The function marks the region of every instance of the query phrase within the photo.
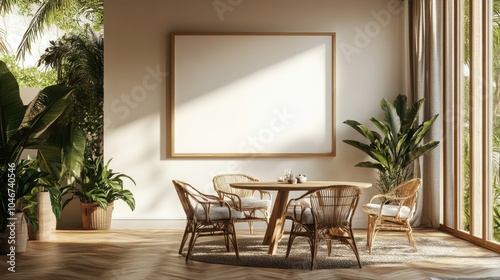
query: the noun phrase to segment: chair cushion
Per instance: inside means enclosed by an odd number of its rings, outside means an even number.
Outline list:
[[[396,217],[399,207],[400,206],[387,204],[383,206],[382,212],[382,216],[392,217]],[[363,204],[363,209],[366,213],[371,214],[378,215],[381,206],[382,205],[373,203],[369,203],[364,205]],[[408,218],[411,212],[411,208],[407,206],[402,206],[401,208],[400,215],[400,219],[404,219]]]
[[[271,200],[266,200],[253,197],[244,197],[242,198],[241,199],[241,205],[242,209],[258,209],[265,208],[269,209],[271,205]],[[231,206],[232,202],[233,201],[227,201]]]
[[[222,206],[216,206],[212,205],[210,208],[210,213],[209,213],[211,221],[212,220],[220,220],[229,219],[229,212],[228,207]],[[197,204],[195,208],[195,218],[200,221],[207,220],[206,214],[204,209],[201,205]],[[234,218],[240,218],[238,219],[244,218],[244,214],[234,209],[231,209],[231,217]]]
[[[291,200],[288,205],[290,206],[297,205],[304,205],[306,207],[311,207],[310,200],[310,198],[308,197],[304,197],[304,198],[296,200]]]
[[[243,209],[244,208],[270,208],[271,204],[271,200],[268,200],[251,197],[243,197],[241,201]]]
[[[312,208],[306,208],[302,213],[302,211],[301,207],[288,207],[287,211],[286,216],[297,222],[299,222],[303,224],[313,224],[314,222],[313,215],[311,209]],[[294,208],[295,210],[295,216],[294,213]]]

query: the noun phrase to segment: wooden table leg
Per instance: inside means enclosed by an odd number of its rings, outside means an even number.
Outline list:
[[[275,254],[278,244],[281,239],[283,234],[284,226],[286,219],[286,208],[288,201],[289,191],[282,190],[284,191],[278,191],[273,209],[270,217],[269,224],[266,230],[263,242],[264,245],[269,245],[269,254]]]

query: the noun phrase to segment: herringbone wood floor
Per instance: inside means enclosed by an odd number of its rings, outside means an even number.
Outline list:
[[[449,235],[432,229],[417,229],[414,235],[443,239],[456,245],[461,249],[459,255],[453,257],[429,260],[425,262],[393,265],[366,266],[362,268],[323,270],[290,270],[257,268],[210,264],[191,261],[187,262],[177,253],[183,231],[177,230],[121,230],[99,231],[59,230],[54,233],[49,241],[29,241],[27,252],[16,257],[16,273],[7,272],[7,256],[0,256],[0,279],[201,279],[205,280],[216,279],[305,279],[309,280],[326,279],[428,279],[432,277],[485,277],[500,276],[500,255]],[[403,242],[407,242],[403,233],[379,233],[383,234],[393,234]],[[247,230],[238,230],[238,237],[250,235]],[[354,235],[363,234],[366,232],[357,230]]]

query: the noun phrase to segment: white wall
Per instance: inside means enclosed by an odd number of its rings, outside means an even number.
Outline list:
[[[177,179],[189,182],[204,192],[214,192],[210,181],[216,173],[243,172],[263,180],[273,180],[282,174],[284,168],[291,168],[297,173],[307,174],[309,180],[354,180],[375,183],[375,174],[373,170],[354,167],[357,162],[365,159],[365,155],[344,143],[343,139],[359,138],[354,131],[342,122],[347,119],[354,119],[366,123],[371,116],[381,117],[379,102],[381,98],[393,99],[404,88],[403,29],[404,18],[401,0],[312,0],[147,0],[143,1],[123,0],[107,0],[105,4],[105,157],[113,158],[111,166],[114,170],[130,175],[137,181],[137,187],[126,181],[126,187],[132,190],[138,203],[134,213],[122,202],[116,202],[112,228],[184,228],[184,214],[170,180]],[[335,158],[209,159],[172,159],[167,156],[167,150],[170,144],[170,96],[170,33],[176,31],[213,32],[337,32],[336,107],[337,154]],[[355,226],[362,227],[366,225],[366,216],[359,207],[354,220]],[[364,192],[360,205],[366,202],[377,190],[373,188]],[[199,135],[201,141],[211,141],[204,135]]]

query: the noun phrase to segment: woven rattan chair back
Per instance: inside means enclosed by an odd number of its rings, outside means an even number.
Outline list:
[[[421,178],[415,178],[406,181],[395,187],[387,193],[375,195],[368,204],[363,205],[363,209],[368,215],[367,245],[371,254],[376,235],[380,230],[399,231],[405,231],[409,242],[415,251],[418,251],[412,233],[412,228],[410,223],[414,216],[416,209],[418,195],[421,185]]]
[[[186,215],[187,220],[191,220],[190,221],[194,219],[194,206],[191,200],[191,196],[188,194],[192,193],[196,193],[197,191],[189,184],[178,180],[174,180],[173,183],[174,186],[182,206]]]
[[[202,193],[188,183],[174,179],[172,182],[175,188],[182,206],[185,212],[187,222],[179,250],[179,254],[182,254],[183,249],[189,235],[191,235],[186,256],[186,263],[193,252],[197,238],[204,236],[223,235],[227,252],[230,252],[230,241],[232,244],[236,255],[239,259],[239,254],[234,226],[234,215],[239,214],[243,218],[243,214],[236,211],[230,207],[228,203],[222,200],[217,196],[213,195],[209,195]]]
[[[310,197],[312,213],[317,227],[331,228],[332,227],[340,227],[346,229],[351,225],[353,215],[359,200],[360,191],[358,188],[349,186],[338,186],[319,190],[315,192],[311,193]]]
[[[237,183],[254,182],[258,180],[250,176],[243,174],[222,174],[220,175],[216,175],[213,179],[214,188],[219,195],[223,198],[223,192],[228,193],[234,194],[242,198],[245,197],[250,197],[254,195],[255,190],[249,190],[232,188],[230,185],[232,183]]]
[[[245,217],[241,219],[236,219],[235,222],[248,222],[250,232],[253,233],[253,225],[254,221],[264,221],[267,225],[269,221],[269,213],[272,197],[269,192],[260,190],[258,191],[233,188],[229,185],[232,183],[236,183],[257,182],[258,180],[250,176],[243,174],[222,174],[214,176],[213,180],[214,188],[221,198],[229,202],[232,207],[244,213]],[[253,197],[257,196],[257,193],[259,197]]]
[[[408,197],[408,199],[403,200],[401,205],[403,206],[407,206],[411,208],[415,207],[418,196],[419,190],[421,184],[421,180],[419,178],[415,178],[402,183],[393,189],[387,194],[388,196],[399,197]]]
[[[288,258],[294,239],[299,236],[307,237],[311,248],[311,271],[316,267],[316,257],[318,249],[318,245],[321,240],[326,240],[328,247],[328,256],[331,256],[331,244],[333,240],[338,240],[350,246],[354,253],[358,262],[359,267],[361,268],[361,263],[354,236],[352,229],[352,221],[359,199],[361,193],[358,187],[345,185],[343,186],[330,186],[330,187],[308,192],[299,198],[290,200],[289,207],[293,206],[293,213],[302,213],[299,215],[287,215],[292,221],[292,227],[290,233],[286,255]],[[302,203],[299,208],[296,203],[306,198],[310,198],[310,208]],[[306,216],[313,215],[312,221]]]

